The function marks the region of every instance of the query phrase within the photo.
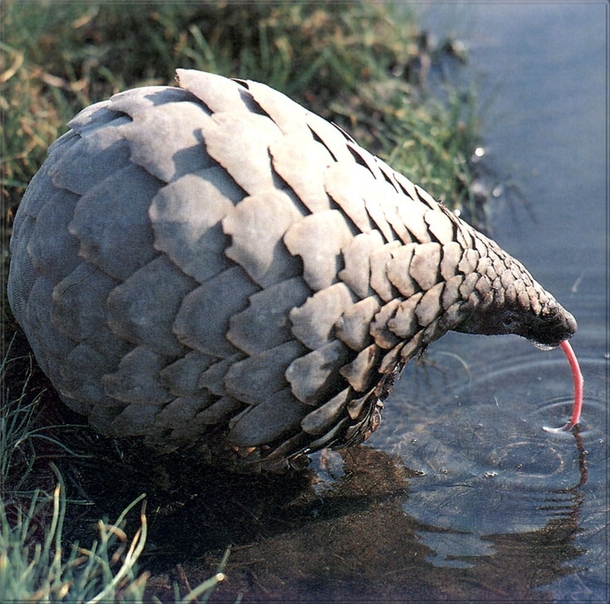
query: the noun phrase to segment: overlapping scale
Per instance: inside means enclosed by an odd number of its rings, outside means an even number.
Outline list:
[[[427,193],[356,144],[346,133],[267,86],[189,70],[177,70],[180,88],[158,86],[126,91],[84,110],[69,123],[71,130],[51,145],[49,158],[30,184],[15,218],[9,296],[14,315],[23,326],[39,363],[69,407],[88,416],[93,427],[117,437],[141,437],[146,444],[163,452],[184,446],[200,450],[212,462],[247,471],[284,468],[296,457],[317,447],[355,444],[378,426],[380,406],[400,368],[426,345],[461,323],[468,314],[510,305],[538,315],[561,307],[531,277],[523,266],[432,199]]]

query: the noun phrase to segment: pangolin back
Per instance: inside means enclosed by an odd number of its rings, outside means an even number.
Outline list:
[[[358,443],[378,426],[380,406],[405,362],[450,329],[474,333],[516,333],[543,345],[555,346],[575,333],[576,321],[531,276],[521,264],[418,187],[357,145],[347,134],[266,85],[189,70],[177,70],[180,87],[147,87],[126,91],[84,110],[69,123],[70,131],[51,145],[48,159],[31,182],[16,215],[11,245],[10,304],[40,364],[63,400],[101,432],[118,437],[139,437],[158,451],[194,446],[212,462],[251,470],[282,468],[309,450]]]

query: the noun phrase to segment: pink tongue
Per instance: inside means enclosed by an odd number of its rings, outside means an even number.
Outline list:
[[[559,428],[553,428],[543,427],[544,430],[555,433],[560,432],[570,431],[573,427],[579,423],[582,408],[583,390],[583,377],[575,354],[569,342],[566,340],[559,343],[569,362],[572,373],[574,385],[574,404],[571,419],[563,426]]]

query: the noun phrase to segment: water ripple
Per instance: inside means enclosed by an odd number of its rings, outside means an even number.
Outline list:
[[[411,370],[396,399],[388,402],[389,426],[378,437],[374,444],[402,457],[406,465],[418,474],[410,481],[409,495],[403,506],[404,511],[420,523],[419,537],[433,551],[428,561],[441,566],[468,566],[472,557],[493,553],[492,535],[537,532],[557,522],[572,526],[582,515],[583,493],[598,493],[605,483],[606,418],[604,360],[596,358],[579,359],[586,382],[582,423],[571,432],[549,433],[542,426],[561,426],[570,415],[572,404],[571,375],[564,356],[525,355],[499,359],[473,365],[443,354],[433,358],[432,368]],[[412,391],[433,402],[420,403],[407,398]]]

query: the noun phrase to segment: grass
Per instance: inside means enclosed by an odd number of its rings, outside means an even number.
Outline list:
[[[35,493],[27,510],[14,512],[12,522],[4,505],[0,506],[0,591],[6,601],[88,602],[113,601],[136,602],[141,600],[146,580],[146,574],[138,575],[137,560],[143,549],[146,538],[146,519],[142,505],[141,525],[130,542],[123,528],[126,516],[139,500],[131,503],[113,525],[99,521],[99,541],[93,543],[89,549],[74,544],[66,558],[63,549],[62,531],[66,512],[66,503],[62,488],[59,484],[53,491],[50,518],[47,526],[41,527],[35,524],[43,515],[40,508],[47,503]],[[42,533],[43,537],[38,540],[32,539],[32,535]]]
[[[486,217],[473,193],[478,168],[470,159],[480,143],[480,123],[474,88],[455,85],[450,74],[464,62],[458,45],[447,39],[434,44],[399,4],[358,1],[346,3],[249,1],[245,2],[66,2],[4,0],[2,7],[0,46],[0,111],[2,115],[0,162],[3,214],[1,279],[4,310],[10,224],[26,186],[45,159],[48,146],[67,129],[65,123],[81,109],[129,87],[172,83],[176,67],[193,68],[266,82],[351,133],[356,140],[451,207],[483,223]],[[2,405],[0,445],[0,592],[8,600],[79,601],[139,601],[146,586],[147,573],[136,570],[145,543],[147,527],[144,506],[140,515],[140,526],[130,540],[124,530],[125,520],[140,500],[130,503],[114,524],[98,522],[99,539],[89,548],[65,544],[64,521],[74,504],[68,503],[60,476],[50,470],[49,457],[72,453],[62,444],[61,431],[49,431],[49,417],[41,414],[41,400],[53,399],[7,309],[2,314]],[[205,600],[222,575],[218,574],[189,592],[184,601]]]
[[[147,526],[144,495],[139,497],[126,507],[114,523],[100,520],[97,525],[99,537],[90,547],[83,547],[76,543],[64,551],[63,529],[67,505],[62,483],[54,488],[48,514],[49,502],[36,491],[32,497],[27,510],[8,510],[0,500],[0,593],[5,602],[58,602],[81,603],[142,602],[149,573],[139,571],[138,562],[146,544]],[[191,602],[202,596],[207,600],[218,583],[224,580],[223,570],[228,558],[228,550],[214,575],[181,597],[177,585],[174,590],[176,603]],[[140,526],[130,539],[124,529],[128,515],[141,501]],[[45,526],[37,525],[46,515],[48,521]]]
[[[73,456],[78,455],[58,439],[52,436],[51,431],[59,426],[48,425],[48,416],[42,418],[43,401],[46,391],[42,385],[36,381],[35,361],[31,352],[22,356],[13,353],[12,347],[16,338],[14,336],[0,363],[0,383],[2,387],[0,399],[0,500],[14,500],[24,496],[28,498],[32,496],[32,490],[30,486],[32,474],[36,474],[33,481],[40,480],[40,475],[35,473],[35,466],[45,458],[56,457],[63,453]],[[42,453],[43,446],[50,450],[48,454]],[[62,424],[61,429],[70,427]]]
[[[3,196],[13,212],[27,184],[44,159],[48,145],[67,128],[63,125],[80,109],[126,88],[148,84],[172,84],[176,67],[193,68],[266,82],[343,127],[372,152],[379,155],[453,208],[469,204],[468,188],[474,177],[468,159],[478,143],[479,125],[470,89],[446,95],[445,102],[439,105],[426,87],[430,72],[439,72],[439,62],[459,55],[448,40],[433,46],[411,20],[388,5],[371,2],[325,3],[298,1],[289,3],[249,2],[190,3],[183,0],[155,3],[104,3],[88,2],[54,3],[52,11],[46,2],[5,1],[1,47],[0,82],[3,86],[2,107],[4,113]]]
[[[30,382],[32,357],[29,357],[30,365],[30,370],[26,370],[19,392],[15,395],[9,391],[4,392],[2,398],[2,414],[0,418],[0,475],[2,479],[0,486],[0,494],[4,498],[7,492],[12,493],[19,493],[30,473],[34,464],[35,454],[33,440],[36,434],[37,429],[33,427],[36,415],[39,411],[39,402],[43,392],[37,391],[32,398],[27,396]],[[0,380],[3,385],[7,384],[6,377],[8,365],[23,360],[18,357],[10,357],[10,347],[2,361],[0,368]],[[12,478],[16,479],[13,484],[7,484]]]
[[[15,392],[3,387],[0,420],[0,596],[6,602],[36,601],[53,602],[141,602],[150,573],[138,571],[138,562],[146,544],[147,530],[144,495],[140,496],[125,508],[114,524],[100,519],[97,524],[99,537],[88,549],[76,543],[66,546],[63,531],[68,504],[62,477],[54,463],[48,460],[63,453],[72,456],[78,455],[49,433],[54,428],[65,429],[70,426],[47,426],[42,418],[41,400],[45,392],[32,383],[36,376],[31,355],[13,356],[9,347],[0,365],[0,378],[4,387],[14,364],[23,377],[21,387]],[[227,551],[216,574],[181,597],[178,585],[174,587],[175,602],[194,602],[202,595],[209,597],[217,584],[225,578],[221,571],[229,555]],[[140,527],[129,540],[123,527],[131,510],[141,501]],[[48,495],[43,488],[30,488],[33,481],[48,486],[50,477],[58,483]],[[53,477],[45,476],[36,469],[46,460]],[[51,448],[51,453],[41,454],[40,442]]]

